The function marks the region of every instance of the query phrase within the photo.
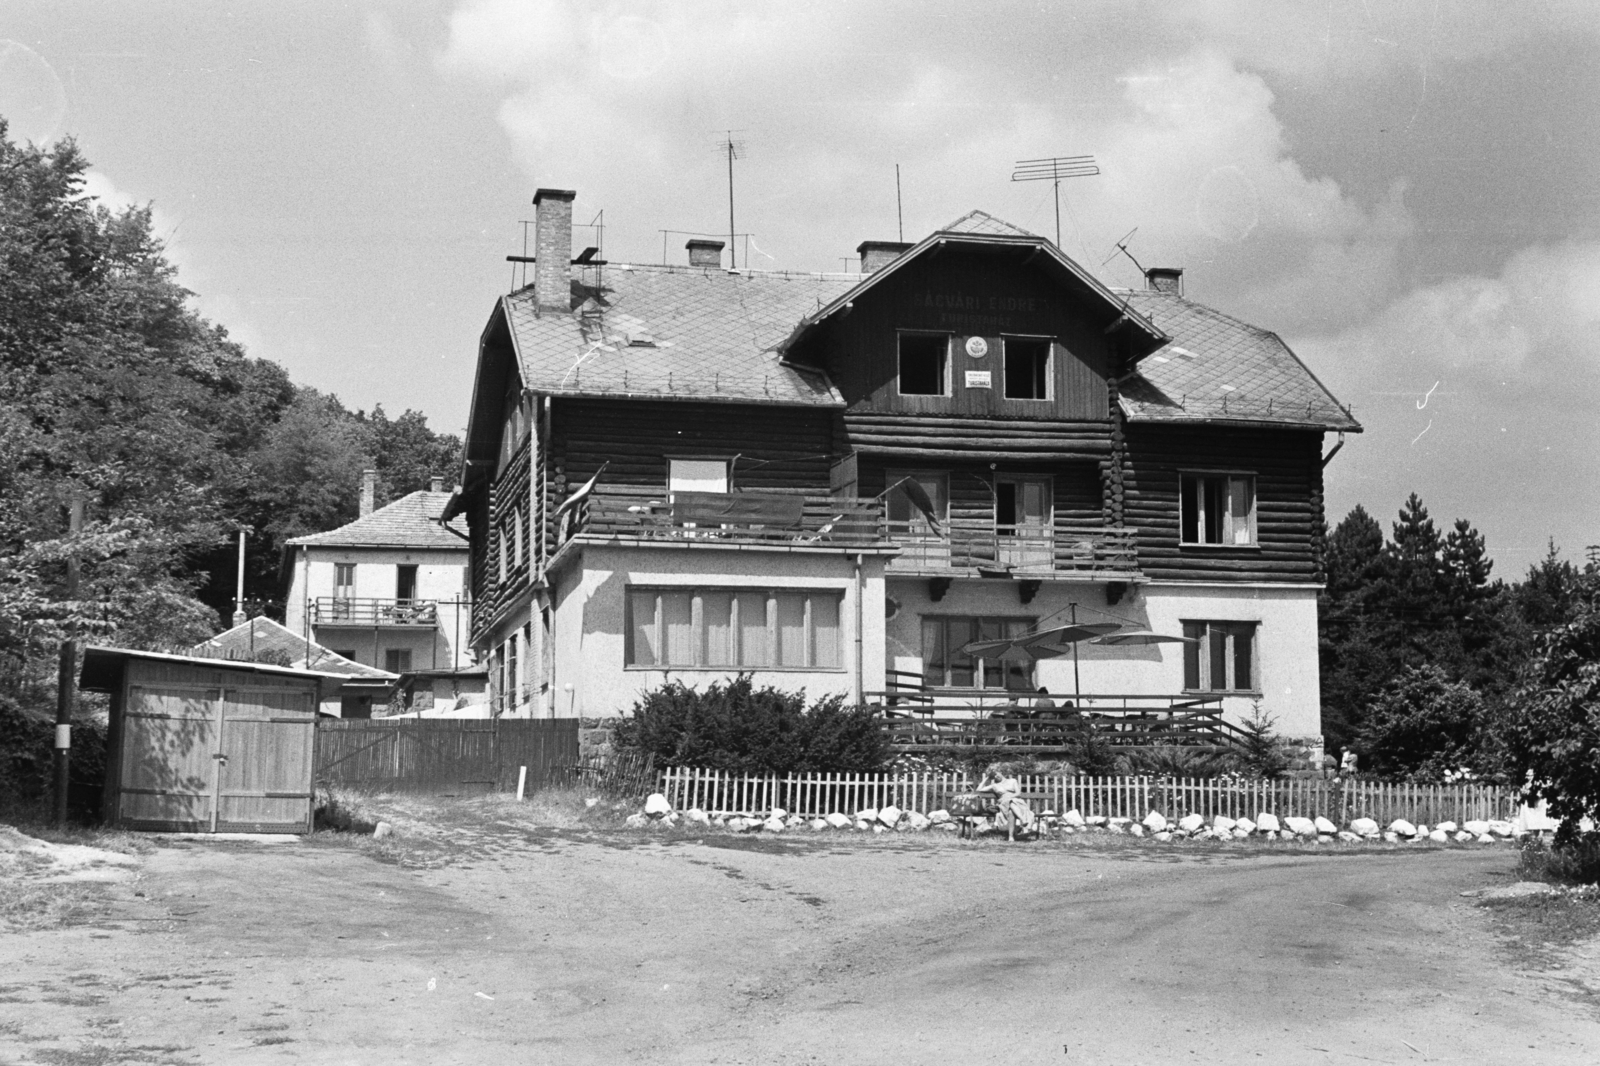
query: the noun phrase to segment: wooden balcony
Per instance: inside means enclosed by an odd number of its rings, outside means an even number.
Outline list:
[[[996,690],[974,690],[969,694],[922,692],[901,688],[865,695],[880,708],[883,726],[895,751],[930,754],[941,748],[957,751],[994,747],[998,759],[1008,747],[1039,756],[1069,754],[1089,731],[1114,746],[1131,747],[1171,744],[1206,746],[1235,746],[1241,741],[1243,731],[1222,718],[1222,697],[1197,695],[1050,694],[1055,708],[1038,709],[1032,705],[1038,694],[1019,693],[1013,705],[1010,694]]]
[[[1130,575],[1138,571],[1134,530],[1099,526],[1035,528],[953,521],[946,526],[942,538],[908,528],[890,529],[889,536],[903,549],[888,565],[891,573],[937,576],[976,576],[983,571],[1007,571],[1018,576],[1037,577],[1056,575]]]
[[[318,626],[331,627],[347,626],[360,628],[379,627],[435,627],[438,623],[438,610],[436,600],[326,597],[316,597],[312,603],[311,623]]]
[[[882,503],[878,500],[831,496],[786,496],[775,494],[735,493],[680,493],[669,500],[595,494],[570,511],[560,539],[647,541],[682,546],[780,546],[851,549],[888,546]]]

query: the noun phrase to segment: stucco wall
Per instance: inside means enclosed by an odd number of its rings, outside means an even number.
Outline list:
[[[954,582],[938,604],[929,599],[928,580],[891,578],[887,589],[894,617],[886,623],[889,666],[916,674],[922,670],[921,625],[922,615],[953,615],[1029,617],[1045,625],[1065,625],[1071,617],[1069,606],[1077,602],[1079,622],[1118,621],[1166,634],[1181,635],[1183,621],[1245,621],[1257,623],[1256,664],[1261,706],[1276,718],[1276,730],[1289,737],[1320,736],[1320,684],[1317,651],[1317,588],[1308,586],[1156,583],[1133,587],[1116,606],[1107,606],[1103,584],[1045,582],[1031,603],[1021,605],[1016,582],[1000,580],[961,580]],[[1085,643],[1078,645],[1082,693],[1170,695],[1183,692],[1183,645],[1163,644],[1141,647],[1108,647]],[[1040,661],[1036,666],[1037,682],[1055,693],[1071,693],[1074,687],[1072,658]],[[1224,698],[1225,716],[1237,722],[1252,713],[1252,702],[1248,695]]]
[[[737,673],[729,668],[660,670],[625,666],[625,591],[629,585],[836,589],[844,595],[841,611],[842,670],[760,669],[753,671],[755,683],[791,690],[803,688],[813,698],[839,692],[849,698],[855,681],[856,625],[854,557],[836,553],[597,546],[584,546],[581,559],[562,569],[553,581],[555,661],[552,693],[555,716],[605,717],[619,714],[631,707],[641,693],[674,678],[697,688]],[[881,558],[863,557],[863,671],[867,689],[878,688],[884,670],[883,569]]]
[[[418,566],[416,598],[437,601],[439,625],[436,632],[384,626],[377,627],[375,647],[373,626],[317,627],[310,637],[332,650],[355,650],[357,662],[383,668],[387,649],[411,649],[413,669],[470,665],[473,660],[469,649],[470,607],[465,604],[464,579],[468,551],[410,550],[315,547],[296,552],[285,615],[285,625],[296,633],[305,632],[307,604],[317,598],[335,595],[336,563],[356,564],[354,598],[394,599],[397,591],[398,566],[406,563]]]

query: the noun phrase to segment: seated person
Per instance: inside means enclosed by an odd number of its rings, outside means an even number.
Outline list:
[[[986,771],[976,790],[977,794],[993,796],[1001,816],[1009,815],[1013,818],[1018,829],[1030,828],[1035,820],[1030,805],[1020,797],[1020,782],[997,765]]]

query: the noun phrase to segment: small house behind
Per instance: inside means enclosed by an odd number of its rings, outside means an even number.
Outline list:
[[[83,690],[110,693],[111,699],[103,812],[107,824],[130,830],[209,832],[304,833],[311,831],[316,716],[322,687],[344,679],[263,663],[209,659],[133,650],[91,647],[85,653],[80,683]]]

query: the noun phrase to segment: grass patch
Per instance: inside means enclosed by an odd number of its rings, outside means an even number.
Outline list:
[[[1509,947],[1520,963],[1534,969],[1555,969],[1563,965],[1559,951],[1590,940],[1600,935],[1600,887],[1590,886],[1577,888],[1561,888],[1548,893],[1482,901],[1480,905],[1492,913],[1500,933],[1507,938]]]
[[[27,878],[7,875],[0,878],[0,928],[15,931],[33,931],[83,923],[99,916],[103,908],[104,886],[97,883],[40,883]]]
[[[1600,885],[1600,834],[1591,834],[1585,839],[1571,845],[1553,845],[1533,836],[1526,838],[1519,848],[1518,874],[1521,880],[1570,885]]]

